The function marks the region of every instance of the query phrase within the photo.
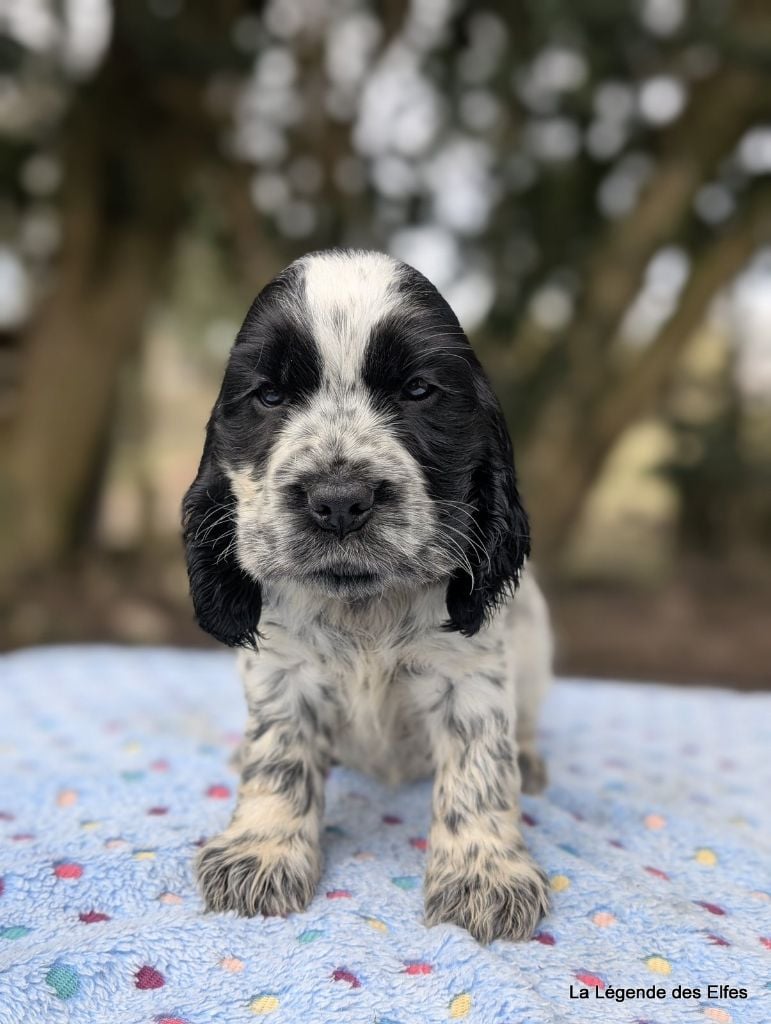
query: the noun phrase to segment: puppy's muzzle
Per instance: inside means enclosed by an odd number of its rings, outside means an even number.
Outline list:
[[[356,480],[325,480],[311,484],[306,491],[307,507],[312,520],[320,529],[334,533],[341,539],[348,534],[361,529],[371,516],[376,500],[376,489],[364,481]]]

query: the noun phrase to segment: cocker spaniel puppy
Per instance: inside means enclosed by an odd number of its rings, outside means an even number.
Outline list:
[[[196,866],[208,908],[278,916],[307,907],[320,878],[325,773],[333,761],[362,769],[394,784],[434,773],[433,808],[425,886],[425,921],[457,923],[481,941],[529,938],[548,904],[546,878],[527,851],[520,827],[519,793],[543,786],[544,769],[535,747],[535,717],[550,674],[551,641],[544,601],[525,564],[529,551],[528,523],[517,489],[510,442],[501,409],[456,317],[434,287],[417,271],[383,254],[332,250],[303,257],[272,281],[255,300],[237,337],[208,426],[200,468],[183,502],[184,537],[192,597],[200,626],[226,645],[238,646],[248,708],[237,805],[227,829],[204,845]]]

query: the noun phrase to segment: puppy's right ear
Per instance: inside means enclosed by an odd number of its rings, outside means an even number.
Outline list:
[[[182,506],[183,535],[190,590],[197,621],[204,630],[221,642],[229,646],[255,647],[261,607],[261,587],[240,566],[235,555],[235,526],[236,504],[229,482],[213,458],[213,424],[209,422],[206,443],[196,479],[185,494]]]

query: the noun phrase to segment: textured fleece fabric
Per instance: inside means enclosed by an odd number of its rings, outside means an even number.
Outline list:
[[[457,926],[423,926],[422,884],[430,806],[429,782],[391,790],[355,772],[336,768],[328,779],[323,877],[310,908],[286,919],[204,914],[190,865],[199,843],[228,823],[236,787],[228,762],[246,713],[231,654],[96,647],[33,649],[0,657],[0,1024],[236,1024],[264,1019],[272,1024],[388,1024],[597,1022],[767,1024],[771,1019],[769,964],[771,941],[768,812],[771,696],[573,680],[556,683],[543,717],[542,742],[552,781],[543,796],[522,798],[526,839],[551,879],[554,906],[533,941],[482,948]],[[664,989],[664,998],[615,999],[615,988]],[[709,985],[746,989],[746,999],[708,989]]]

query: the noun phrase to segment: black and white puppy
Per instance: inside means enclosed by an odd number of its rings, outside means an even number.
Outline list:
[[[494,393],[450,307],[423,275],[388,256],[356,250],[310,254],[294,263],[257,296],[237,337],[209,423],[200,469],[183,503],[184,536],[192,597],[200,626],[226,645],[238,646],[250,720],[240,754],[241,779],[236,809],[227,830],[204,845],[196,867],[206,902],[211,909],[276,915],[303,909],[314,895],[321,868],[320,834],[326,769],[334,761],[368,771],[392,783],[435,774],[425,896],[426,921],[457,923],[481,941],[528,938],[548,906],[548,882],[526,849],[519,823],[519,792],[541,788],[545,772],[535,748],[535,713],[550,676],[551,638],[544,601],[525,564],[529,551],[528,522],[517,490],[509,435]]]

